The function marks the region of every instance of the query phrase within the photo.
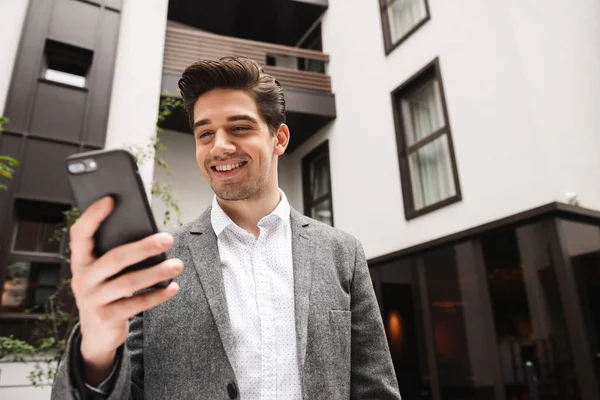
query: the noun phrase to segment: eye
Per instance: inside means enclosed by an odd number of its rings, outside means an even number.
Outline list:
[[[242,131],[246,131],[251,129],[251,127],[247,126],[236,126],[231,130],[239,132]]]
[[[198,139],[202,139],[207,137],[212,134],[212,131],[206,131],[199,133],[197,136]]]

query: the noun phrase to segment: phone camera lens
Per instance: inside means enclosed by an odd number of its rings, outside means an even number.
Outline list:
[[[86,167],[86,171],[88,172],[93,171],[97,169],[97,163],[93,160],[87,160],[85,161]]]
[[[68,164],[68,171],[72,174],[78,174],[84,172],[86,168],[85,168],[84,164],[80,162],[75,162],[77,163],[72,163]]]

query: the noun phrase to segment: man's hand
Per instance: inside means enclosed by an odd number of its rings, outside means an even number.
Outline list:
[[[97,387],[108,375],[113,365],[116,351],[126,340],[129,330],[129,318],[158,305],[173,297],[179,290],[177,283],[172,282],[166,287],[131,297],[136,291],[147,288],[161,281],[173,278],[183,271],[183,262],[178,259],[170,259],[150,268],[127,273],[117,278],[108,279],[127,267],[168,250],[173,245],[173,237],[166,233],[155,234],[139,241],[114,248],[99,258],[94,257],[94,234],[102,222],[110,213],[114,206],[112,198],[106,197],[92,204],[80,217],[70,230],[71,246],[71,264],[72,278],[71,285],[79,311],[81,335],[81,353],[84,364],[86,383]]]

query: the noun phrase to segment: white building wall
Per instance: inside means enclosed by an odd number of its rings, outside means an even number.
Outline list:
[[[14,65],[17,56],[22,30],[26,17],[29,0],[0,0],[0,97],[0,117],[3,113],[10,84]]]
[[[32,362],[24,363],[8,362],[3,359],[0,363],[0,399],[9,399],[44,400],[50,399],[51,387],[49,384],[34,388],[28,378],[29,373],[34,370],[36,363]]]
[[[161,91],[163,53],[167,19],[168,0],[128,0],[123,2],[118,48],[117,52],[105,148],[115,148],[133,145],[146,146],[155,132]],[[152,182],[154,164],[149,161],[140,168],[141,177],[148,186]]]
[[[597,196],[598,168],[589,168],[591,155],[569,162],[578,172],[579,180],[570,185],[574,175],[555,161],[558,153],[564,154],[562,143],[566,134],[571,110],[579,117],[578,127],[587,143],[571,145],[563,158],[592,152],[598,139],[589,137],[598,120],[588,103],[599,105],[596,83],[598,79],[598,4],[588,1],[579,3],[578,11],[571,11],[572,6],[553,0],[550,11],[544,9],[546,1],[517,2],[498,2],[429,0],[431,20],[386,57],[384,50],[378,2],[331,0],[323,24],[323,50],[331,56],[329,71],[336,96],[337,118],[331,125],[329,133],[335,226],[356,235],[363,243],[368,257],[381,255],[459,231],[556,200],[564,200],[563,193],[567,190],[585,190],[584,204],[600,208]],[[438,56],[439,57],[463,198],[460,202],[407,222],[404,217],[390,92]],[[568,111],[554,121],[556,111],[551,108],[554,100],[546,74],[562,82],[558,86],[567,97]],[[544,73],[539,70],[556,59],[553,40],[566,30],[568,39],[562,38],[559,42],[572,47],[551,72]],[[576,82],[591,82],[592,89],[570,87],[569,71],[580,74]],[[596,55],[584,55],[589,65],[570,59],[577,56],[579,50]],[[315,145],[307,144],[297,151],[300,155],[308,152]],[[561,32],[541,41],[548,29]],[[529,31],[528,24],[537,18],[542,21]],[[544,50],[533,51],[536,46],[547,46]],[[557,168],[564,168],[565,174],[558,174]]]
[[[559,0],[531,0],[525,4],[518,0],[509,0],[509,10],[524,78],[524,83],[529,94],[532,115],[537,131],[541,133],[547,146],[550,157],[548,168],[555,184],[553,195],[557,200],[565,201],[565,191],[573,191],[579,194],[581,206],[600,210],[600,159],[597,154],[600,147],[600,73],[600,2],[583,0],[568,4]]]

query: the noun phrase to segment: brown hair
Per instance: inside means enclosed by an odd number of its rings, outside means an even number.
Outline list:
[[[257,62],[246,57],[223,57],[217,61],[211,60],[201,60],[187,67],[178,83],[183,100],[183,105],[189,119],[190,127],[193,127],[194,119],[194,106],[198,98],[209,91],[218,88],[244,90],[253,96],[260,114],[265,119],[270,131],[273,135],[286,120],[285,113],[285,103],[283,91],[280,85],[274,77],[265,73]]]

